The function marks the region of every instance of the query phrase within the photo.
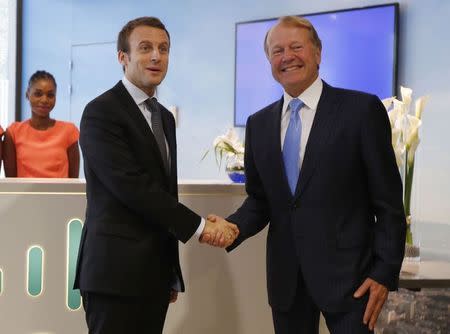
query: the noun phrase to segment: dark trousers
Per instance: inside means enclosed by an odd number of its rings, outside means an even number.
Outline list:
[[[274,328],[276,334],[318,334],[319,330],[319,325],[320,311],[313,301],[311,297],[308,293],[302,278],[300,276],[297,288],[297,293],[293,305],[287,312],[283,312],[272,309]],[[333,313],[327,312],[323,312],[327,326],[331,334],[369,334],[374,332],[369,330],[367,326],[363,324],[363,319],[367,298],[363,301],[355,303],[356,307],[352,310],[348,312]]]
[[[86,320],[90,334],[161,334],[163,328],[168,306],[168,298],[164,301],[160,300],[156,301],[149,297],[129,297],[101,294],[82,291],[83,305],[86,315]]]

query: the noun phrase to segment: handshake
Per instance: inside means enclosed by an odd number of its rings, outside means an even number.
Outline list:
[[[199,243],[206,243],[212,246],[223,248],[225,248],[231,245],[239,235],[239,231],[238,227],[234,224],[230,223],[223,218],[216,215],[211,214],[207,217],[204,229],[199,239]]]

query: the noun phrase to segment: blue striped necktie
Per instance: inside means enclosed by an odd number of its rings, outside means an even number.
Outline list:
[[[304,104],[300,99],[296,98],[290,101],[289,105],[291,112],[288,128],[287,129],[283,146],[283,157],[285,169],[292,195],[295,195],[296,186],[298,181],[300,169],[299,159],[300,155],[300,141],[302,129],[301,120],[299,112]]]

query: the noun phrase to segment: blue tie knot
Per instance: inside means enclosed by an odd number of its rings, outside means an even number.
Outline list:
[[[300,99],[296,98],[295,98],[290,101],[289,106],[291,110],[291,118],[292,116],[293,115],[298,114],[298,112],[304,104]]]

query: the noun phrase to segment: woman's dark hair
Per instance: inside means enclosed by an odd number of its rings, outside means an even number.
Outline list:
[[[38,81],[43,79],[52,81],[56,90],[57,86],[56,81],[52,74],[43,70],[39,70],[32,74],[28,82],[27,92],[29,90],[30,90],[32,85]]]

